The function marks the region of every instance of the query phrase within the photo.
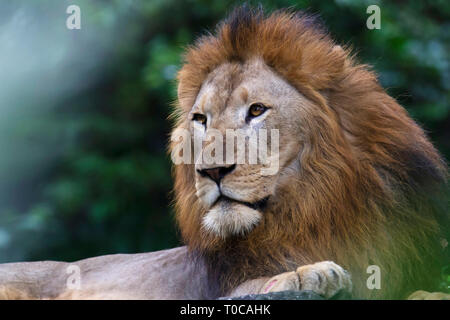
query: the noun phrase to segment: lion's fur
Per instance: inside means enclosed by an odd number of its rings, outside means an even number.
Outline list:
[[[332,260],[352,272],[356,296],[402,297],[415,289],[429,289],[433,279],[437,279],[443,251],[439,246],[442,224],[448,221],[446,204],[439,203],[440,186],[446,184],[447,172],[445,164],[422,130],[396,101],[387,95],[368,66],[357,63],[349,49],[341,49],[309,16],[287,11],[277,11],[266,17],[260,10],[241,7],[219,25],[216,33],[203,36],[187,51],[184,64],[178,75],[178,127],[186,126],[186,117],[207,75],[221,64],[231,61],[241,62],[257,56],[317,106],[314,117],[306,119],[307,128],[314,138],[301,155],[301,174],[277,190],[281,200],[268,207],[260,224],[245,237],[236,237],[223,240],[200,229],[203,212],[195,194],[193,165],[176,165],[174,171],[177,220],[184,240],[199,263],[205,264],[209,271],[209,296],[220,295],[246,280],[293,270],[298,266],[323,260]],[[382,290],[369,291],[366,287],[366,267],[374,264],[380,266],[382,273]]]

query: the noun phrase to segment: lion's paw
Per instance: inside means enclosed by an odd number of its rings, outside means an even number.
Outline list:
[[[330,261],[324,261],[313,264],[299,267],[296,271],[283,273],[276,276],[267,281],[262,290],[262,293],[277,292],[287,290],[310,290],[328,299],[341,290],[345,290],[351,293],[352,287],[351,277],[348,272],[338,265]]]
[[[450,300],[450,294],[448,294],[440,292],[429,292],[421,290],[417,291],[416,291],[410,295],[407,299],[410,300]]]

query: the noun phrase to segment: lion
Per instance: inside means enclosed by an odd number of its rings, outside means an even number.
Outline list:
[[[264,174],[267,163],[212,162],[208,164],[190,157],[191,162],[174,165],[174,186],[176,219],[186,246],[157,252],[129,255],[109,255],[73,262],[32,262],[0,265],[0,295],[5,298],[49,299],[214,299],[219,297],[290,290],[311,290],[328,299],[345,290],[360,298],[400,299],[411,295],[411,299],[446,298],[450,296],[435,292],[442,265],[448,262],[448,248],[441,245],[448,231],[448,207],[445,198],[448,176],[446,164],[421,129],[398,103],[385,92],[369,66],[358,63],[350,48],[339,47],[312,16],[288,10],[280,10],[267,15],[262,10],[242,6],[233,11],[230,16],[219,24],[215,33],[202,36],[187,51],[178,78],[178,98],[174,113],[175,122],[174,131],[181,129],[189,132],[193,141],[213,130],[225,135],[227,130],[275,130],[279,133],[278,168],[275,174]],[[79,288],[68,282],[68,265],[79,267]],[[370,286],[368,269],[375,266],[379,272],[379,286]],[[179,140],[173,138],[169,148],[172,153],[178,148]],[[277,139],[268,139],[269,150]]]

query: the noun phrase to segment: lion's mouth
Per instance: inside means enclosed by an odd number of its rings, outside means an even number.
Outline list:
[[[269,196],[262,198],[262,199],[252,203],[233,199],[224,195],[220,195],[213,205],[214,206],[221,201],[229,202],[233,202],[241,204],[258,211],[264,211],[267,206],[268,200],[269,200]]]

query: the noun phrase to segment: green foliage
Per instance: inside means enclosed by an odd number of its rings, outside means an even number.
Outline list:
[[[82,33],[96,34],[91,47],[108,49],[103,55],[99,79],[58,103],[51,111],[40,113],[14,130],[14,137],[32,141],[41,139],[54,145],[64,145],[63,149],[39,168],[42,172],[31,180],[25,177],[10,184],[12,194],[21,192],[21,199],[0,205],[0,261],[47,259],[74,260],[107,253],[151,251],[176,246],[178,242],[170,201],[171,179],[170,160],[165,150],[171,125],[167,119],[176,94],[175,79],[183,50],[199,35],[212,28],[238,1],[175,0],[127,1],[72,1],[81,7],[83,19]],[[261,1],[269,9],[291,6],[319,14],[335,39],[354,48],[360,60],[373,65],[383,85],[427,130],[432,140],[446,157],[450,158],[450,73],[448,54],[450,50],[450,2],[444,1],[307,1]],[[366,25],[366,7],[377,3],[381,9],[381,30],[367,30]],[[35,10],[43,13],[53,2],[44,1],[33,5]],[[443,286],[450,284],[449,275],[443,275]]]

